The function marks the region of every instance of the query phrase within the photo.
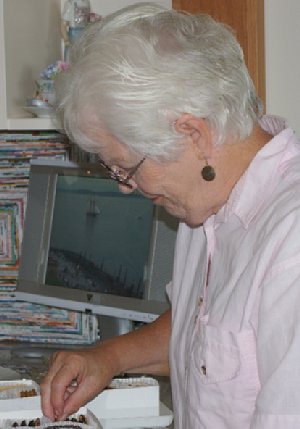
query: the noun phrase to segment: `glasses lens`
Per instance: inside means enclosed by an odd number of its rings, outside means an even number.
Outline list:
[[[127,184],[127,183],[130,178],[127,172],[119,168],[119,167],[114,166],[112,167],[111,168],[111,177],[116,180],[120,183],[123,184]]]
[[[120,184],[127,186],[132,189],[132,185],[129,182],[138,169],[145,160],[146,159],[145,157],[141,159],[138,164],[131,169],[131,171],[126,171],[116,166],[114,166],[110,167],[106,164],[100,159],[99,160],[100,165],[106,169],[109,175],[112,179],[116,181]]]

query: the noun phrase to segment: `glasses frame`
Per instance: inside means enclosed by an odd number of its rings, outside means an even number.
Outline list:
[[[125,186],[133,190],[133,186],[128,182],[133,178],[134,175],[143,163],[147,157],[143,157],[138,163],[127,171],[117,166],[108,166],[103,160],[99,159],[98,161],[101,166],[105,168],[109,175],[111,179],[115,180],[119,184],[123,186]]]

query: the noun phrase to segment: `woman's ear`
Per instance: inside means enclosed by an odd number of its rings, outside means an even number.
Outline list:
[[[190,114],[184,113],[176,120],[175,125],[175,130],[184,136],[189,137],[195,148],[199,152],[200,152],[202,157],[206,158],[210,158],[213,146],[213,138],[211,130],[207,122],[204,118],[199,118],[195,116]]]

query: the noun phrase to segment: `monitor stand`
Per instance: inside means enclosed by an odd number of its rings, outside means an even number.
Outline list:
[[[111,317],[109,316],[98,316],[99,323],[100,339],[103,340],[108,339],[112,337],[125,334],[134,330],[135,328],[135,322],[127,319]]]

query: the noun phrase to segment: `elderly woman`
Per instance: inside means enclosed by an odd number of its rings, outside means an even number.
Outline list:
[[[58,92],[58,108],[68,135],[83,148],[96,153],[113,178],[119,182],[120,191],[127,193],[137,190],[181,220],[176,247],[172,285],[167,289],[172,308],[153,323],[131,333],[102,342],[90,349],[57,353],[42,384],[42,401],[44,413],[51,418],[63,418],[91,399],[105,387],[114,375],[124,372],[164,373],[170,367],[175,423],[176,429],[275,429],[300,428],[300,310],[300,141],[279,117],[261,117],[261,105],[245,66],[241,49],[231,31],[207,16],[192,16],[147,3],[127,8],[90,27],[74,48],[70,67]],[[68,387],[74,378],[77,382],[77,387]]]

